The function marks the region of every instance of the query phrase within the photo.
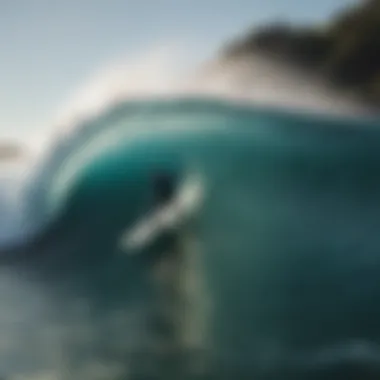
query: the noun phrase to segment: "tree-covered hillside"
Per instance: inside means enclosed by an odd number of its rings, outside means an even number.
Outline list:
[[[228,45],[224,53],[228,56],[243,55],[252,52],[262,52],[292,63],[304,69],[322,74],[328,81],[343,88],[354,91],[380,106],[380,0],[359,1],[356,6],[342,11],[335,15],[323,25],[315,25],[303,27],[295,26],[285,22],[268,25],[252,31],[242,38]]]

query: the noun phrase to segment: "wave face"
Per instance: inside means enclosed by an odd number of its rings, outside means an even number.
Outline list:
[[[188,257],[198,256],[197,263],[187,261],[182,274],[204,283],[186,311],[195,317],[184,327],[194,333],[203,330],[196,349],[205,353],[207,378],[231,378],[246,375],[264,379],[303,378],[345,378],[356,371],[360,379],[379,377],[380,303],[380,242],[380,132],[379,121],[334,119],[245,107],[208,99],[169,99],[122,102],[106,113],[83,124],[75,133],[52,148],[28,189],[27,221],[34,225],[33,235],[22,243],[23,256],[4,248],[3,258],[7,258],[0,277],[0,328],[1,334],[0,369],[6,378],[103,379],[133,378],[144,371],[174,371],[172,363],[157,370],[151,355],[153,306],[158,300],[152,276],[158,259],[173,249],[173,241],[164,237],[147,246],[136,256],[127,255],[117,244],[121,235],[152,208],[152,176],[158,171],[170,172],[178,181],[195,172],[205,179],[204,202],[182,243]],[[184,365],[175,371],[187,372],[194,367]]]

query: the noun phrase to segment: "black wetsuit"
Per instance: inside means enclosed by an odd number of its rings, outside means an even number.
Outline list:
[[[173,295],[159,279],[158,282],[153,284],[153,288],[158,290],[157,296],[157,303],[156,308],[152,313],[149,328],[152,329],[152,332],[161,343],[175,341],[176,335],[176,330],[172,319],[167,316],[167,302],[172,302]],[[169,264],[177,259],[178,252],[177,249],[177,234],[170,232],[165,232],[155,241],[154,248],[150,247],[144,256],[144,261],[148,262],[154,276],[151,279],[155,279],[162,267]],[[175,195],[175,182],[171,175],[164,173],[158,173],[153,178],[152,188],[153,188],[154,207],[159,208],[169,203]],[[170,273],[171,279],[166,281],[172,282],[178,273]],[[162,300],[162,290],[168,299]]]

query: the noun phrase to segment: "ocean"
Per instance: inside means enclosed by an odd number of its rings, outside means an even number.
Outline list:
[[[28,179],[18,184],[18,211],[3,196],[1,228],[5,231],[0,252],[0,376],[7,380],[20,379],[209,379],[379,379],[380,375],[380,175],[380,121],[375,118],[347,118],[286,111],[208,98],[182,98],[120,101],[99,115],[80,124],[71,135],[57,140]],[[203,192],[203,202],[190,220],[182,223],[172,236],[163,230],[137,252],[119,245],[120,237],[153,210],[153,179],[157,172],[169,173],[177,184],[195,173]],[[181,303],[180,311],[165,314],[169,293],[155,277],[158,266],[173,254],[181,260],[163,276],[176,285],[175,306]],[[189,278],[193,291],[179,287]],[[175,345],[174,351],[166,348],[168,340]]]

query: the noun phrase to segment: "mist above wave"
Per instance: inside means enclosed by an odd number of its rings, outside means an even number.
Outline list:
[[[331,114],[348,115],[368,114],[369,108],[327,86],[317,79],[296,69],[259,54],[247,54],[243,56],[231,57],[218,56],[212,59],[190,64],[189,54],[185,54],[183,49],[164,44],[137,56],[123,58],[96,72],[80,87],[59,111],[52,125],[55,132],[59,131],[65,134],[79,126],[83,120],[95,117],[122,100],[164,97],[211,97],[234,101],[240,101],[254,105],[260,105]]]

